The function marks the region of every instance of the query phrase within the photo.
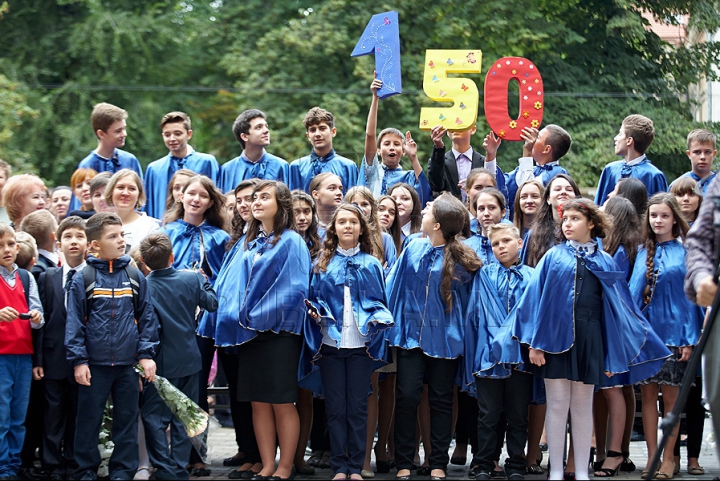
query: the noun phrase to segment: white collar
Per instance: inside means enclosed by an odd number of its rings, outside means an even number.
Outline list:
[[[573,240],[568,240],[568,244],[572,247],[579,252],[584,251],[590,253],[594,253],[597,248],[597,241],[592,238],[589,242],[585,243],[581,243],[577,241]]]
[[[407,237],[408,236],[411,234],[411,227],[412,221],[408,222],[404,225],[401,228],[402,233]]]
[[[67,278],[67,276],[70,270],[74,270],[77,272],[75,273],[82,271],[82,269],[86,266],[86,262],[84,260],[81,264],[75,267],[70,267],[67,263],[63,264],[63,279]]]
[[[360,244],[358,243],[359,244],[354,247],[346,250],[344,249],[338,245],[336,249],[337,252],[347,257],[351,257],[356,255],[356,254],[360,252]]]
[[[641,155],[641,156],[631,160],[627,162],[626,163],[627,166],[633,166],[638,164],[645,160],[647,158],[645,154]]]

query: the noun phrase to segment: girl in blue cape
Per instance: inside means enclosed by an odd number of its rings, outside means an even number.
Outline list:
[[[641,383],[643,422],[648,450],[648,464],[657,449],[657,408],[658,390],[662,390],[665,415],[672,411],[692,349],[699,337],[704,316],[701,308],[691,303],[684,294],[683,285],[685,274],[685,248],[681,240],[687,235],[688,227],[676,199],[672,194],[660,193],[649,198],[644,225],[646,239],[644,248],[639,251],[630,282],[630,290],[637,305],[641,307],[649,323],[665,345],[669,346],[673,354],[664,363],[660,372]],[[663,460],[658,473],[652,473],[658,479],[669,479],[673,477],[674,468],[673,449],[668,449],[663,454]],[[676,426],[668,445],[674,446],[678,431]]]
[[[586,199],[574,199],[563,203],[561,235],[565,242],[550,249],[538,264],[524,295],[510,315],[515,317],[510,330],[512,337],[529,346],[529,361],[536,366],[535,373],[545,379],[547,402],[546,427],[551,469],[548,479],[563,479],[563,461],[568,411],[572,412],[572,430],[576,479],[588,479],[587,454],[590,450],[592,431],[592,399],[595,386],[633,383],[657,372],[669,353],[648,325],[631,299],[622,273],[610,256],[597,248],[596,237],[604,237],[608,222],[595,204]],[[493,354],[502,362],[523,363],[517,350],[503,350],[497,339],[493,345]]]
[[[381,261],[384,273],[387,275],[397,259],[397,251],[392,236],[381,228],[378,218],[378,204],[369,188],[362,186],[355,186],[348,190],[344,198],[344,202],[354,204],[360,207],[370,230],[375,254]]]
[[[233,210],[231,236],[226,245],[226,253],[216,278],[214,286],[220,302],[218,311],[213,313],[205,312],[200,319],[198,327],[198,341],[203,357],[203,371],[200,400],[208,398],[202,393],[206,390],[213,354],[217,346],[218,359],[222,365],[228,381],[231,412],[239,453],[225,461],[231,465],[239,459],[245,460],[236,470],[229,473],[230,479],[238,479],[243,472],[250,471],[258,472],[261,468],[259,452],[253,429],[251,407],[249,402],[237,402],[238,382],[238,357],[236,349],[240,327],[238,322],[239,304],[238,293],[241,288],[236,273],[239,268],[245,233],[248,223],[252,217],[250,209],[254,187],[260,180],[250,179],[239,183],[234,192],[236,203]]]
[[[336,211],[328,228],[324,249],[314,270],[309,299],[312,304],[305,341],[314,356],[312,362],[319,366],[324,390],[328,427],[331,444],[330,464],[335,474],[334,479],[361,479],[366,446],[367,396],[372,372],[384,362],[387,356],[386,342],[382,331],[394,323],[387,306],[382,266],[373,253],[372,233],[361,209],[353,204],[342,204]]]
[[[465,241],[477,254],[485,266],[498,261],[494,257],[488,236],[487,230],[489,226],[502,222],[505,216],[506,210],[505,198],[501,192],[494,188],[490,187],[482,190],[473,197],[471,201],[475,206],[476,218],[478,225],[477,232]]]
[[[197,175],[189,179],[182,189],[181,202],[177,203],[166,213],[164,229],[171,239],[175,258],[173,267],[177,269],[201,269],[213,284],[220,270],[225,252],[225,246],[230,236],[226,231],[226,218],[223,195],[215,186],[211,179],[203,175]]]
[[[409,243],[391,271],[387,283],[388,297],[395,324],[388,332],[389,345],[398,347],[395,434],[395,455],[398,471],[396,479],[410,479],[415,449],[415,436],[418,407],[423,386],[423,377],[427,377],[431,418],[431,452],[429,462],[432,477],[444,478],[449,459],[448,450],[452,433],[452,415],[453,393],[459,357],[463,354],[464,319],[473,275],[483,265],[473,250],[457,238],[468,219],[467,210],[461,202],[449,194],[443,194],[423,211],[422,230],[428,237],[415,239]]]
[[[234,273],[240,286],[238,297],[239,306],[237,339],[238,349],[238,402],[251,401],[253,424],[263,466],[258,476],[274,476],[284,479],[292,475],[292,465],[299,435],[299,418],[294,404],[297,399],[297,377],[305,312],[304,301],[308,294],[311,261],[309,251],[302,237],[291,229],[293,222],[292,196],[286,185],[280,182],[265,180],[258,183],[253,191],[252,216],[246,233],[244,250],[237,254],[239,267]],[[275,463],[276,437],[279,441],[280,457],[277,469]]]
[[[471,465],[475,467],[479,475],[484,474],[489,479],[493,470],[499,421],[504,410],[508,428],[499,431],[507,433],[508,458],[505,463],[505,474],[510,477],[514,474],[524,476],[527,465],[524,450],[528,434],[528,407],[531,397],[533,376],[523,368],[499,363],[492,352],[492,343],[501,329],[506,328],[507,315],[522,295],[534,270],[519,263],[519,252],[523,243],[518,229],[509,223],[499,223],[486,227],[497,262],[483,266],[474,279],[469,302],[464,340],[465,346],[463,372],[465,385],[476,392],[478,408],[478,448]],[[527,348],[507,338],[506,349],[522,349],[523,357],[527,359]]]
[[[401,238],[402,246],[401,251],[405,247],[409,236],[420,233],[422,217],[421,213],[423,209],[418,193],[413,187],[405,183],[399,182],[388,188],[387,193],[395,200],[397,207],[396,217],[397,215],[401,229]]]

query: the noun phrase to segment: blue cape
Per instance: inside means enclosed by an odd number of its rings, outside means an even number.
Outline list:
[[[440,289],[445,246],[433,247],[427,238],[417,238],[407,245],[388,276],[387,283],[387,294],[395,324],[388,332],[388,338],[390,345],[406,349],[421,348],[426,355],[439,358],[452,359],[462,356],[466,311],[473,274],[469,273],[457,265],[451,287],[453,301],[451,310],[447,313]]]
[[[202,268],[213,285],[221,268],[226,246],[229,239],[229,234],[220,228],[203,223],[199,226],[195,226],[180,219],[165,225],[164,229],[171,239],[175,258],[172,266],[176,269],[198,269]],[[204,262],[201,263],[200,246],[201,238],[204,249]]]
[[[178,159],[169,154],[164,157],[150,163],[146,169],[144,183],[147,200],[145,210],[149,216],[162,219],[165,212],[165,207],[169,182],[175,172],[182,168],[189,169],[196,173],[207,176],[217,184],[220,167],[213,155],[193,151],[183,159]]]
[[[265,152],[258,162],[255,163],[251,162],[242,154],[222,165],[218,186],[223,193],[233,191],[240,182],[247,179],[256,178],[264,180],[275,180],[288,184],[289,180],[289,165],[286,160],[269,153]]]
[[[348,189],[357,185],[358,173],[358,168],[355,162],[344,157],[337,155],[333,149],[324,157],[318,156],[313,150],[310,155],[294,160],[290,165],[290,189],[300,189],[310,194],[309,190],[309,185],[314,176],[318,175],[319,173],[330,172],[339,176],[342,182],[343,191],[347,191]]]
[[[630,291],[636,304],[642,311],[654,330],[666,345],[675,347],[695,345],[699,337],[704,317],[703,309],[693,304],[685,297],[683,285],[686,271],[685,262],[686,249],[679,240],[674,239],[657,245],[654,260],[654,266],[657,277],[650,304],[645,305],[643,293],[647,284],[646,275],[647,250],[642,247],[638,252],[630,282]]]
[[[478,225],[478,232],[463,241],[474,250],[485,266],[493,263],[497,263],[497,259],[494,256],[489,239],[481,234],[482,229]]]
[[[629,175],[624,176],[638,179],[646,186],[648,193],[648,198],[659,192],[666,192],[668,189],[668,183],[664,173],[654,166],[649,159],[645,158],[644,160],[635,165],[629,167],[630,171]],[[601,205],[606,201],[609,193],[613,191],[617,183],[623,176],[622,171],[626,164],[624,160],[620,160],[609,163],[602,171],[599,181],[595,199],[596,204]]]
[[[492,351],[492,344],[498,334],[507,324],[508,314],[522,295],[532,276],[533,269],[525,265],[513,266],[510,270],[498,262],[483,267],[474,278],[469,301],[464,341],[465,349],[463,371],[463,384],[473,389],[474,377],[507,378],[512,374],[512,365],[500,363]],[[503,345],[503,350],[515,350],[513,357],[517,358],[521,356],[519,343],[511,341]]]
[[[382,267],[377,259],[369,254],[361,252],[349,258],[337,252],[330,262],[325,272],[314,272],[312,278],[309,298],[327,324],[329,336],[339,344],[341,340],[344,305],[344,286],[350,287],[354,315],[361,335],[370,337],[366,345],[367,354],[373,359],[380,362],[378,368],[388,360],[388,351],[383,331],[394,324],[393,317],[387,307]],[[319,359],[323,338],[320,322],[308,316],[304,331],[305,344],[301,358],[302,376],[309,375],[318,370],[315,362]],[[316,392],[321,392],[319,375],[315,381],[305,380],[303,386]]]
[[[604,353],[604,370],[614,374],[605,385],[631,384],[648,378],[657,373],[670,352],[651,328],[631,298],[623,273],[608,254],[599,249],[584,259],[587,268],[600,280],[602,288],[603,310],[602,322]],[[574,306],[577,259],[575,251],[567,242],[551,248],[540,261],[523,296],[510,314],[510,335],[521,343],[548,353],[560,353],[569,350],[574,344]],[[521,364],[523,360],[515,356],[517,351],[502,351],[502,339],[497,339],[493,344],[493,354],[502,362]]]

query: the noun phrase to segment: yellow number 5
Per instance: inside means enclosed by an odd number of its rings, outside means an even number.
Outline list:
[[[479,97],[478,89],[474,81],[466,78],[448,78],[447,73],[480,73],[482,54],[481,50],[450,50],[436,49],[426,51],[426,55],[423,86],[424,91],[429,98],[437,102],[453,102],[453,106],[439,107],[425,107],[421,109],[420,122],[420,130],[430,130],[435,126],[440,125],[450,130],[463,130],[474,126],[477,118]]]

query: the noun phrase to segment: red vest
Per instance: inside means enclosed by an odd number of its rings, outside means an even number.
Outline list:
[[[30,321],[17,318],[10,322],[4,322],[0,321],[0,355],[17,354],[33,354],[33,348]],[[27,313],[29,309],[26,299],[23,285],[19,273],[15,272],[15,287],[10,287],[4,278],[0,278],[0,308],[11,306],[20,313]]]

